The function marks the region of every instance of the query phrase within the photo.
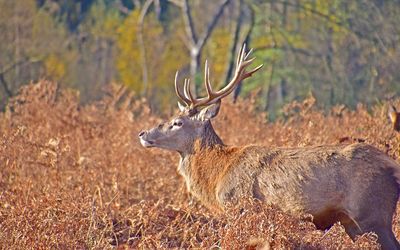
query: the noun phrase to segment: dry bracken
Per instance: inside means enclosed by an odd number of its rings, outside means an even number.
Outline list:
[[[160,117],[151,113],[145,100],[132,98],[131,93],[112,85],[107,96],[98,102],[83,106],[79,105],[77,93],[67,90],[61,90],[53,83],[42,81],[24,87],[0,116],[0,167],[0,246],[4,249],[49,248],[66,249],[109,249],[113,247],[150,248],[210,248],[214,246],[227,249],[263,246],[269,246],[274,249],[300,248],[309,249],[377,249],[376,236],[372,234],[363,235],[353,242],[338,223],[326,231],[317,230],[307,215],[294,217],[273,206],[266,206],[251,200],[242,204],[229,206],[225,215],[215,216],[196,202],[190,205],[184,182],[176,170],[177,156],[167,152],[143,149],[136,137],[140,129],[161,121]],[[387,106],[377,106],[369,111],[361,105],[355,111],[339,108],[325,114],[317,109],[310,102],[296,103],[288,107],[287,120],[273,123],[265,123],[265,114],[253,113],[251,100],[238,102],[236,106],[225,102],[214,125],[228,144],[243,145],[249,143],[263,144],[269,146],[309,146],[362,140],[379,148],[399,161],[400,156],[400,137],[387,121]],[[400,218],[396,215],[393,221],[395,236],[400,239]],[[400,106],[398,100],[395,105]]]

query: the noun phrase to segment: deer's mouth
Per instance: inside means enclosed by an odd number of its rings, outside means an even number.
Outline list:
[[[141,145],[144,147],[149,148],[154,147],[154,141],[148,140],[146,140],[142,138],[140,138]]]

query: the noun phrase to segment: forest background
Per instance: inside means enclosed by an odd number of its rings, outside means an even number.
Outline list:
[[[283,105],[294,100],[301,100],[312,94],[320,107],[327,109],[338,104],[344,104],[352,108],[360,102],[371,105],[385,99],[390,99],[400,94],[400,57],[399,52],[400,6],[399,1],[367,0],[220,0],[214,1],[182,0],[0,0],[0,106],[3,110],[9,98],[17,94],[19,88],[29,82],[44,79],[55,81],[61,85],[79,90],[81,103],[101,98],[105,84],[116,82],[128,86],[139,96],[145,97],[154,111],[169,110],[176,107],[176,98],[173,88],[174,74],[179,69],[180,75],[194,79],[196,94],[202,95],[203,62],[207,59],[210,64],[212,84],[218,88],[224,85],[231,76],[235,58],[243,42],[255,50],[256,63],[263,63],[265,67],[234,92],[234,98],[255,93],[257,109],[268,112],[271,121],[281,115]]]

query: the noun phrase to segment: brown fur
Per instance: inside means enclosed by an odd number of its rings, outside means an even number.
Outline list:
[[[386,230],[385,235],[393,241],[394,236],[391,230],[391,221],[395,208],[398,195],[398,186],[394,174],[400,168],[383,153],[371,146],[364,144],[299,148],[287,148],[269,149],[257,146],[236,147],[218,146],[210,148],[200,148],[196,142],[195,151],[183,161],[179,169],[187,181],[189,191],[204,204],[210,208],[221,211],[225,202],[237,200],[242,196],[250,196],[266,202],[276,204],[286,211],[293,213],[312,213],[317,228],[324,229],[328,228],[338,221],[342,223],[351,237],[370,231]],[[382,242],[391,247],[391,243]]]
[[[376,232],[384,249],[395,249],[400,247],[392,231],[392,220],[399,194],[400,167],[395,161],[379,150],[369,145],[361,143],[346,145],[320,146],[297,148],[269,148],[252,145],[241,147],[226,146],[215,132],[209,119],[218,114],[219,106],[208,108],[195,116],[183,113],[170,122],[139,134],[143,145],[149,147],[160,147],[178,151],[182,157],[177,171],[184,177],[189,191],[206,206],[215,211],[223,212],[225,203],[238,201],[242,197],[252,197],[267,203],[278,205],[282,210],[292,213],[309,213],[313,215],[316,226],[321,229],[327,229],[339,220],[351,237],[370,231]]]

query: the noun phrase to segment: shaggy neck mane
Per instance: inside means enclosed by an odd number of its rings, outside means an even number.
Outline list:
[[[181,154],[181,158],[178,170],[185,179],[188,189],[193,195],[204,202],[209,207],[217,209],[220,209],[215,194],[219,180],[224,176],[229,169],[229,165],[225,164],[232,160],[232,156],[241,148],[233,147],[227,147],[215,132],[209,120],[204,127],[203,133],[198,139],[194,141],[190,151],[184,154]]]
[[[194,140],[192,144],[188,149],[186,152],[180,152],[181,158],[184,161],[194,156],[194,155],[201,154],[201,152],[203,152],[211,150],[216,149],[216,148],[221,149],[225,147],[224,143],[216,133],[210,121],[207,121],[202,132],[202,134],[198,139]]]

